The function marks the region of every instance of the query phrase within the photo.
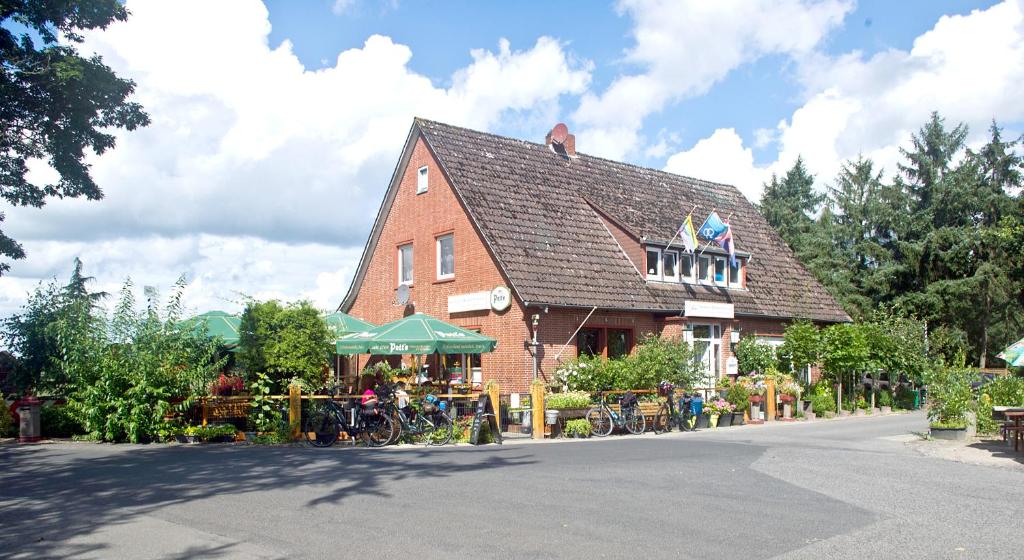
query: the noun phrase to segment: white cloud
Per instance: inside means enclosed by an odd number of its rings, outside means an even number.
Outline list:
[[[332,6],[332,12],[336,15],[342,15],[349,11],[355,5],[355,0],[335,0]]]
[[[68,271],[73,247],[80,242],[87,269],[105,282],[120,282],[131,264],[162,277],[155,285],[168,285],[193,262],[186,258],[169,261],[153,253],[152,239],[162,239],[172,253],[194,245],[201,236],[226,246],[255,251],[271,248],[289,256],[265,255],[270,264],[293,256],[326,257],[301,269],[309,278],[286,274],[291,284],[267,284],[246,274],[217,277],[196,276],[208,298],[230,287],[257,295],[269,285],[280,285],[276,292],[293,299],[301,289],[318,298],[342,294],[326,284],[342,281],[354,259],[341,260],[341,252],[309,254],[308,247],[335,247],[342,251],[362,246],[414,115],[487,130],[510,115],[521,121],[552,113],[562,95],[583,92],[589,81],[590,63],[573,59],[556,39],[542,37],[527,50],[514,50],[508,41],[499,41],[497,51],[472,50],[465,66],[452,74],[450,87],[439,87],[410,67],[411,49],[384,36],[371,35],[362,46],[340,52],[330,68],[306,69],[294,54],[290,42],[270,46],[268,12],[261,2],[131,2],[129,20],[88,35],[83,50],[98,52],[116,72],[137,82],[137,97],[152,117],[151,127],[118,135],[118,148],[92,160],[94,177],[106,192],[103,201],[53,200],[42,211],[21,207],[7,212],[6,232],[27,244],[29,260],[15,262],[11,275],[0,282],[32,279],[36,264],[60,257]],[[107,245],[139,259],[121,268],[116,258],[95,249]],[[247,255],[241,249],[225,257],[236,258]],[[335,274],[313,282],[325,270]]]
[[[664,169],[673,173],[736,186],[749,198],[758,193],[766,174],[765,170],[756,167],[751,149],[743,147],[743,141],[733,128],[715,130],[710,137],[700,140],[689,150],[677,153],[669,158]]]
[[[811,51],[829,31],[837,27],[852,8],[851,2],[836,0],[813,2],[805,0],[759,1],[742,0],[709,2],[701,0],[622,0],[619,9],[634,19],[633,37],[636,44],[626,52],[625,61],[641,68],[643,72],[618,77],[602,94],[585,94],[574,116],[575,122],[583,129],[579,136],[586,137],[587,151],[616,159],[641,151],[640,132],[646,117],[660,111],[670,102],[703,94],[732,70],[766,55],[777,53],[800,56]]]
[[[964,121],[971,128],[970,144],[984,143],[990,121],[1019,122],[1024,118],[1024,106],[1019,101],[1024,93],[1024,11],[1019,0],[1009,0],[985,10],[974,10],[969,15],[941,17],[932,29],[918,37],[909,51],[892,49],[867,58],[857,51],[836,57],[810,53],[800,60],[799,71],[805,102],[770,135],[765,131],[755,133],[755,147],[770,139],[778,144],[779,152],[776,161],[756,167],[738,138],[719,130],[690,149],[674,155],[667,161],[669,170],[684,169],[700,176],[695,169],[710,176],[715,172],[700,160],[717,162],[736,177],[736,184],[751,200],[758,201],[762,185],[738,182],[786,171],[800,154],[820,185],[832,182],[842,162],[862,154],[871,158],[889,174],[895,173],[901,145],[906,145],[912,133],[918,131],[934,109],[947,119],[948,127]]]

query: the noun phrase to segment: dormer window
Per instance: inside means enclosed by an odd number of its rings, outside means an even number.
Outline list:
[[[728,282],[728,273],[727,258],[722,256],[716,256],[714,259],[714,283],[719,286],[727,286]]]
[[[706,255],[701,255],[697,257],[697,282],[709,284],[712,283],[712,268],[711,257]]]
[[[647,270],[646,275],[647,279],[652,280],[662,280],[662,250],[655,248],[648,248],[646,251],[646,266]]]
[[[663,259],[662,276],[664,281],[675,282],[679,281],[678,270],[678,253],[674,251],[666,251],[663,252]]]
[[[730,263],[729,270],[729,286],[732,288],[742,288],[744,280],[742,276],[743,272],[742,260],[736,258],[734,263]]]

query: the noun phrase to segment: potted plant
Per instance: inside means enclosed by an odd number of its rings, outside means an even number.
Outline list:
[[[565,424],[564,434],[568,437],[575,438],[589,438],[592,431],[592,425],[586,418],[579,418],[577,419],[568,420]]]
[[[728,427],[732,425],[732,413],[735,407],[725,399],[717,398],[710,401],[707,405],[707,409],[710,414],[709,425],[713,427]]]
[[[793,418],[793,405],[796,401],[800,393],[800,386],[793,377],[787,374],[783,374],[778,377],[777,391],[779,395],[779,399],[783,405],[783,419],[789,419]]]
[[[707,429],[710,425],[710,413],[705,409],[701,414],[696,416],[696,422],[694,426],[695,429]]]
[[[891,413],[894,400],[891,391],[884,389],[879,392],[877,403],[878,402],[881,414],[887,414]]]
[[[863,416],[867,414],[867,410],[869,406],[868,402],[863,395],[859,395],[855,405],[854,416]]]
[[[933,438],[952,440],[966,440],[968,436],[968,420],[972,403],[971,382],[972,378],[970,370],[944,366],[931,373],[927,386],[929,395],[928,416],[930,423],[930,433]]]
[[[201,440],[200,435],[202,432],[202,426],[187,426],[182,431],[179,439],[177,440],[181,443],[199,443]]]
[[[569,391],[571,392],[549,393],[545,395],[545,408],[550,411],[557,411],[558,417],[563,419],[578,418],[583,418],[590,407],[591,403],[591,398],[589,393],[584,391]]]
[[[732,406],[731,421],[731,425],[739,426],[743,424],[744,410],[749,404],[749,395],[745,387],[741,384],[734,381],[730,381],[724,386],[725,398]]]
[[[751,422],[759,422],[763,421],[761,417],[761,405],[765,395],[767,388],[764,375],[754,371],[747,375],[739,378],[738,383],[743,386],[747,393],[749,405]]]

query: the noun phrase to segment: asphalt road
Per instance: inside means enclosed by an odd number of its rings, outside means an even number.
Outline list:
[[[5,558],[503,558],[816,558],[1015,558],[1024,551],[1024,475],[1020,471],[968,465],[922,456],[905,445],[910,433],[926,428],[922,414],[730,429],[687,434],[610,437],[604,440],[507,444],[503,446],[399,449],[209,446],[146,446],[79,444],[0,446],[0,557]]]

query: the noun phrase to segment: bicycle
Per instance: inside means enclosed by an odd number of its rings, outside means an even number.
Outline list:
[[[429,394],[420,404],[420,411],[413,410],[411,415],[398,406],[392,392],[391,395],[382,399],[382,406],[384,414],[393,419],[396,425],[396,432],[393,438],[394,443],[404,434],[422,437],[426,445],[444,445],[450,442],[454,435],[454,428],[451,419],[440,407],[436,402],[436,396],[432,401]]]
[[[599,405],[588,410],[585,418],[590,422],[592,429],[592,434],[599,437],[608,436],[614,428],[623,428],[633,434],[642,434],[646,428],[646,419],[640,410],[638,401],[633,393],[628,391],[618,399],[620,403],[620,414],[610,408],[606,401],[605,392],[599,392],[600,401]]]
[[[348,401],[346,407],[342,407],[332,400],[312,401],[303,426],[303,434],[308,443],[315,447],[330,447],[337,441],[343,429],[355,441],[356,436],[364,439],[368,447],[380,447],[388,444],[395,436],[395,427],[392,419],[381,411],[370,412],[363,409],[360,399],[355,398]]]
[[[680,431],[692,431],[690,407],[685,396],[680,401],[680,406],[677,411],[674,399],[674,386],[668,382],[662,382],[659,386],[659,395],[666,397],[666,402],[662,404],[655,416],[653,422],[653,431],[657,434],[665,433],[672,430],[673,425],[677,425]]]

